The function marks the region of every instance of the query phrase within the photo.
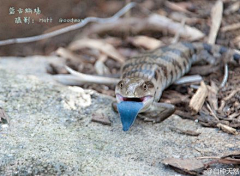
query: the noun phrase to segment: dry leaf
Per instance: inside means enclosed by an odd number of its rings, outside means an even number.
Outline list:
[[[204,168],[204,164],[200,161],[196,159],[188,159],[172,158],[166,158],[162,163],[166,165],[170,165],[171,166],[175,169],[180,172],[180,171],[193,175],[197,175],[203,172]]]
[[[149,37],[145,36],[137,36],[135,37],[129,37],[129,39],[128,39],[134,46],[138,47],[142,47],[146,49],[151,50],[155,49],[161,46],[162,46],[162,42],[161,41],[154,38]]]
[[[110,44],[114,46],[114,47],[118,47],[122,45],[122,40],[120,38],[114,37],[106,37],[104,40],[105,42]]]
[[[167,158],[162,162],[163,164],[172,166],[175,170],[180,172],[184,172],[191,175],[199,175],[208,167],[212,165],[216,167],[217,167],[216,163],[227,164],[234,164],[239,165],[240,163],[240,152],[238,151],[228,154],[226,154],[220,157],[218,156],[207,156],[190,159],[171,158]],[[213,159],[213,160],[207,163],[204,163],[197,159]]]
[[[231,164],[240,164],[240,152],[238,151],[228,154],[226,154],[223,156],[218,160],[220,162],[218,163]]]
[[[187,6],[188,8],[190,4],[184,3],[175,3],[168,1],[166,1],[165,4],[167,7],[173,10],[186,13],[189,14],[193,14],[193,13],[187,10]]]
[[[177,12],[172,12],[169,16],[169,18],[173,19],[173,20],[178,22],[182,22],[184,18],[186,24],[193,24],[191,25],[198,23],[202,23],[206,20],[205,19],[193,17],[191,17],[193,16],[189,17],[187,15]]]
[[[208,90],[208,101],[210,105],[214,110],[214,111],[218,110],[218,100],[217,98],[218,88],[215,83],[216,82],[211,81],[211,86],[207,86]]]
[[[209,36],[208,41],[208,43],[213,44],[215,44],[216,37],[222,20],[223,4],[224,3],[220,0],[218,0],[212,9],[211,14],[211,19],[212,23]]]
[[[190,108],[194,110],[195,113],[199,112],[199,111],[202,107],[204,103],[208,93],[208,91],[207,87],[203,81],[202,80],[201,85],[197,91],[193,96],[190,101],[190,105],[189,103]]]
[[[111,45],[101,40],[93,39],[84,38],[84,39],[77,40],[72,42],[69,46],[68,48],[71,50],[77,50],[83,48],[92,48],[97,49],[104,53],[110,57],[121,63],[124,63],[125,59],[122,55],[120,55],[118,51]]]
[[[237,130],[227,125],[226,125],[219,123],[218,122],[217,127],[218,127],[223,131],[228,133],[231,134],[237,135],[238,134]]]
[[[168,18],[167,17],[155,14],[154,14],[149,17],[149,24],[159,28],[162,28],[168,30],[174,34],[179,33],[179,35],[183,37],[188,38],[188,40],[192,40],[191,41],[200,39],[204,37],[204,34],[200,31],[197,29],[193,27],[191,27],[187,25],[184,26],[180,23],[175,22]]]
[[[217,163],[226,164],[231,165],[229,164],[234,164],[239,165],[240,163],[240,152],[238,151],[237,151],[230,153],[222,155],[224,156],[218,157],[220,156],[214,157],[216,156],[212,157],[197,157],[200,159],[214,159],[213,161],[206,163],[205,162],[205,167],[209,167],[209,166],[214,164],[215,165]]]
[[[199,136],[201,133],[190,130],[183,130],[179,128],[175,127],[170,127],[170,129],[176,132],[181,134],[185,134],[191,136]]]

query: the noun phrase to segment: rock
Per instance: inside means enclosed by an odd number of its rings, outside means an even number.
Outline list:
[[[112,110],[111,105],[113,98],[99,94],[90,90],[84,90],[79,87],[68,87],[60,85],[52,81],[51,76],[46,73],[46,67],[51,60],[56,60],[60,58],[35,56],[23,59],[17,58],[4,58],[0,59],[0,105],[4,109],[10,120],[8,127],[5,125],[0,123],[0,175],[102,175],[106,176],[115,175],[146,175],[150,176],[163,175],[174,175],[175,172],[162,164],[163,159],[169,157],[190,157],[215,155],[219,156],[223,153],[239,150],[239,136],[234,136],[220,132],[216,129],[204,128],[193,121],[176,118],[169,118],[163,122],[157,124],[147,123],[137,119],[134,124],[128,132],[123,132],[119,116]],[[112,125],[108,126],[97,123],[91,122],[92,116],[100,108],[110,120]],[[188,136],[173,132],[168,127],[175,126],[187,130],[197,130],[202,133],[196,137]],[[232,144],[230,148],[228,144]]]

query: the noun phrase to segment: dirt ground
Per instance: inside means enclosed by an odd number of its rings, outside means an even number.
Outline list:
[[[0,8],[1,13],[0,24],[0,40],[32,36],[55,30],[72,24],[59,23],[58,18],[74,18],[83,19],[90,16],[102,17],[102,18],[111,16],[124,6],[125,2],[123,1],[116,1],[112,0],[110,1],[102,0],[98,1],[78,0],[69,0],[67,4],[63,0],[58,1],[57,7],[55,1],[36,0],[34,2],[30,0],[16,2],[12,0],[8,1],[2,1]],[[143,12],[137,8],[133,9],[131,13],[131,16],[140,18],[151,12],[161,14],[172,19],[179,20],[176,16],[183,17],[182,14],[186,17],[195,19],[193,20],[189,20],[188,24],[197,28],[205,34],[208,35],[211,24],[210,16],[212,7],[216,1],[198,0],[182,0],[168,1],[171,2],[178,3],[178,5],[192,13],[182,12],[176,8],[170,6],[163,0],[160,1],[156,0],[140,1],[134,1],[139,3],[140,7],[145,8],[147,12]],[[59,47],[68,45],[73,40],[75,35],[80,34],[85,30],[88,30],[90,24],[82,29],[74,31],[55,37],[45,40],[28,44],[21,44],[6,46],[1,46],[0,55],[5,56],[24,56],[37,54],[48,55]],[[237,49],[240,49],[239,39],[240,31],[236,29],[225,32],[220,30],[215,43]],[[240,14],[238,9],[230,13],[225,12],[221,23],[221,27],[240,22]],[[166,31],[155,33],[145,31],[142,35],[152,36],[164,41],[166,45],[173,36]],[[103,39],[113,36],[120,37],[122,47],[126,47],[131,50],[133,47],[127,43],[126,38],[129,36],[135,36],[135,34],[124,35],[109,33],[102,36],[94,36]],[[41,11],[40,15],[31,14],[31,15],[20,14],[16,11],[20,8],[24,9],[29,8],[33,9],[39,7]],[[24,17],[24,15],[30,17],[36,21],[34,23],[26,24],[15,24],[15,18],[20,17]],[[224,9],[228,9],[236,1],[224,0]],[[38,18],[46,18],[48,17],[53,19],[52,23],[40,23]],[[14,7],[16,12],[13,16],[9,14],[9,7]],[[45,7],[46,1],[48,5]]]

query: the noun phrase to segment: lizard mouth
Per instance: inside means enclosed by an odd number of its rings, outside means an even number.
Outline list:
[[[153,97],[151,96],[137,97],[138,98],[134,97],[124,97],[119,94],[116,94],[117,101],[118,99],[120,102],[125,101],[142,102],[145,103],[146,102]]]

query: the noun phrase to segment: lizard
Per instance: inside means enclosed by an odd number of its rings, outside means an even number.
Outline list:
[[[212,45],[205,43],[196,43],[180,42],[178,43],[161,47],[154,50],[143,53],[138,56],[128,59],[121,68],[121,77],[115,88],[116,99],[117,101],[112,104],[114,110],[120,113],[121,120],[123,125],[123,130],[126,131],[132,126],[137,116],[144,119],[146,121],[161,122],[173,114],[175,110],[175,106],[171,104],[161,103],[159,101],[164,90],[188,72],[193,64],[203,59],[207,60],[207,57],[204,58],[202,53],[208,53],[210,56],[216,53],[220,55],[230,53],[231,57],[230,61],[240,62],[240,54],[236,53],[235,51],[219,45]],[[136,104],[136,108],[133,107],[134,103]]]

